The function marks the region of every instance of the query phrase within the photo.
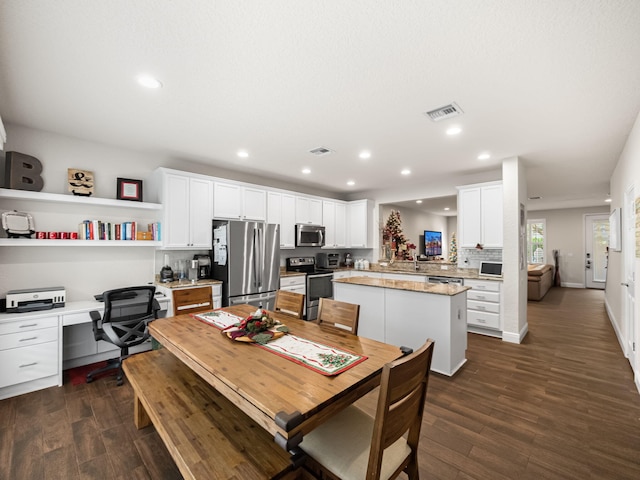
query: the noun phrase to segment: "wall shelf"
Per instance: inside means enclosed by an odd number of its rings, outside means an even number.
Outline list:
[[[138,202],[103,198],[89,197],[39,192],[0,188],[0,199],[10,199],[52,203],[62,203],[91,206],[100,206],[130,209],[149,210],[161,210],[163,205],[156,203]]]
[[[58,247],[62,246],[85,247],[89,247],[93,246],[98,247],[159,247],[163,244],[159,241],[139,240],[71,240],[20,238],[0,238],[0,246],[15,246],[46,247],[53,246]]]

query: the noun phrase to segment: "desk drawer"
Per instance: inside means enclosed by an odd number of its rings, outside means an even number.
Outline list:
[[[0,350],[14,349],[15,348],[24,347],[58,340],[58,326],[52,327],[4,335],[0,336]]]
[[[44,317],[33,319],[27,319],[3,323],[0,324],[0,335],[24,332],[51,327],[57,327],[58,323],[58,316],[53,316],[51,317]]]
[[[499,314],[468,310],[467,313],[467,324],[472,325],[499,330],[500,328],[500,318]]]
[[[2,369],[0,369],[0,388],[46,377],[58,374],[58,341],[43,343],[43,344],[20,348],[0,351],[0,365],[2,365]]]
[[[474,310],[483,312],[487,312],[499,314],[500,312],[500,306],[498,303],[494,303],[472,300],[467,300],[467,306],[468,310]]]

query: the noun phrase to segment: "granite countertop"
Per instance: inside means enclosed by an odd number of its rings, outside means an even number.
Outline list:
[[[406,274],[422,276],[433,276],[450,277],[468,279],[488,280],[497,281],[502,281],[503,277],[496,277],[479,275],[477,269],[471,268],[459,268],[453,264],[438,262],[435,264],[430,262],[425,265],[426,262],[418,262],[418,271],[413,270],[414,266],[414,262],[395,262],[390,266],[384,266],[380,264],[371,264],[369,271],[384,273],[391,273]],[[442,269],[443,265],[447,269]]]
[[[333,283],[342,283],[383,288],[393,289],[452,296],[462,293],[472,288],[453,284],[434,284],[425,282],[385,279],[366,277],[349,277],[351,278],[335,279]]]
[[[283,267],[281,267],[280,270],[280,277],[284,277],[301,276],[305,276],[305,273],[302,272],[288,271]]]

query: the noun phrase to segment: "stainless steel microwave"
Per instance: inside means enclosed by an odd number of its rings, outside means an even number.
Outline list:
[[[325,226],[302,224],[296,224],[296,247],[305,247],[309,246],[316,247],[320,247],[325,245]]]

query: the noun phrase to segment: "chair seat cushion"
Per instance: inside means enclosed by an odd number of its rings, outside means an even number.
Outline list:
[[[355,406],[350,406],[303,437],[300,447],[325,468],[343,480],[364,479],[366,474],[372,437],[374,419]],[[405,438],[401,437],[384,451],[380,479],[388,479],[411,452]]]

